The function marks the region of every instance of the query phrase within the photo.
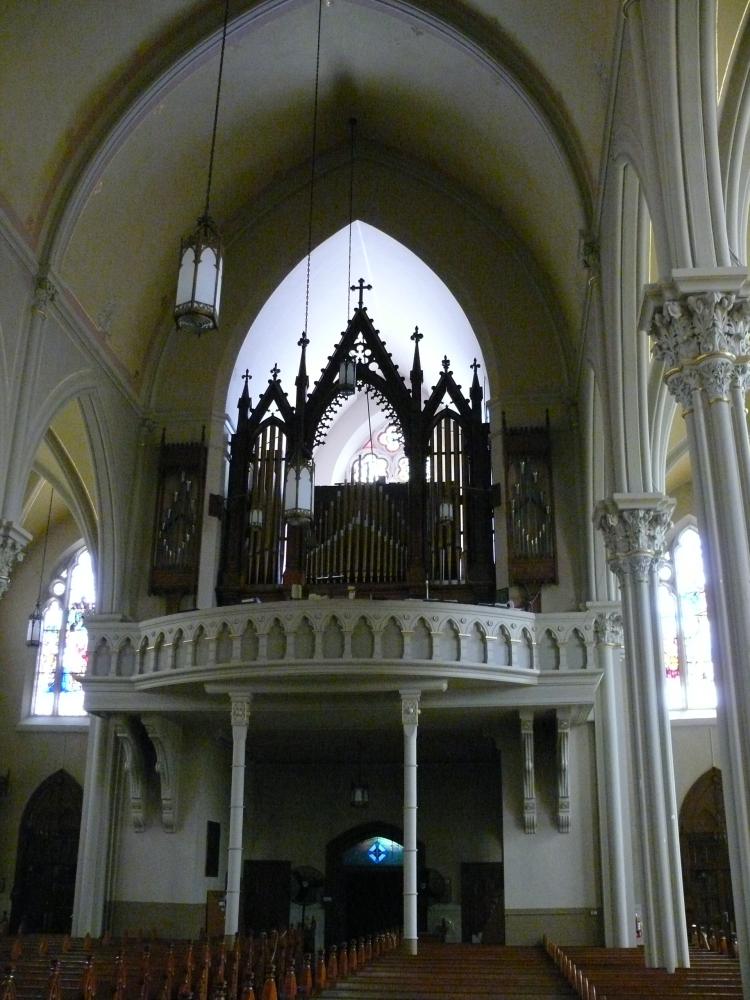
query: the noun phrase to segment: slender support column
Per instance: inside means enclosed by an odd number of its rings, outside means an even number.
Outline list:
[[[746,763],[750,758],[750,620],[747,610],[750,605],[750,450],[745,402],[750,344],[750,303],[743,286],[747,276],[745,269],[722,269],[703,272],[674,272],[672,284],[652,288],[644,304],[640,325],[654,337],[654,356],[664,361],[666,385],[684,411],[692,469],[694,493],[706,567],[708,608],[712,629],[712,652],[718,700],[717,715],[734,908],[744,989],[750,991],[750,771]]]
[[[664,691],[662,654],[658,623],[657,570],[674,501],[658,494],[615,495],[599,504],[595,516],[605,538],[609,563],[620,583],[627,638],[628,676],[633,717],[633,754],[638,791],[638,833],[644,879],[646,962],[649,967],[663,967],[672,972],[676,967],[690,965],[685,921],[670,726]]]
[[[225,937],[234,936],[239,932],[239,916],[240,888],[242,868],[243,833],[246,743],[251,701],[251,696],[247,694],[232,696],[231,707],[233,746],[228,857],[225,923]]]
[[[624,787],[627,773],[621,750],[621,740],[628,729],[623,712],[624,703],[621,673],[623,638],[623,623],[619,605],[603,605],[596,619],[597,665],[604,675],[597,691],[596,712],[596,745],[602,858],[605,940],[606,947],[634,947],[636,943],[634,929],[634,896],[632,866],[627,865],[630,823],[628,800]]]
[[[417,866],[417,744],[418,719],[420,710],[420,690],[401,690],[401,709],[404,738],[404,810],[403,915],[403,945],[407,954],[416,955],[418,947],[417,912],[418,877]]]
[[[524,830],[525,834],[536,834],[536,806],[534,756],[534,713],[532,709],[519,712],[523,757],[523,810]]]
[[[114,783],[115,744],[112,726],[108,717],[91,716],[88,736],[86,772],[77,865],[72,928],[73,936],[82,937],[89,933],[97,937],[103,932],[110,849],[110,829]]]

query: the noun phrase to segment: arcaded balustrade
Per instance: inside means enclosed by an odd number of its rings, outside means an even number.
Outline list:
[[[309,600],[246,605],[180,613],[139,622],[125,622],[110,616],[94,616],[88,621],[90,676],[128,678],[158,673],[250,664],[287,664],[292,661],[319,664],[329,661],[392,661],[496,667],[503,671],[577,671],[596,668],[595,610],[555,614],[535,614],[512,609],[422,601]]]

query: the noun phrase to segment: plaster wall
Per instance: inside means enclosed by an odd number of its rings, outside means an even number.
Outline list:
[[[144,831],[136,833],[130,817],[128,783],[120,767],[118,805],[118,841],[114,847],[115,855],[111,923],[114,934],[127,928],[157,927],[162,934],[184,937],[197,936],[204,926],[207,891],[223,889],[225,884],[228,835],[229,789],[231,762],[227,749],[210,734],[198,734],[186,728],[179,755],[178,826],[176,832],[166,832],[161,820],[158,776],[152,766],[148,770]],[[219,875],[210,878],[205,876],[207,821],[219,822],[221,826]]]

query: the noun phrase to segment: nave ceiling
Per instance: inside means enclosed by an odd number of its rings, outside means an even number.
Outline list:
[[[453,289],[478,331],[489,369],[496,377],[505,362],[499,343],[510,339],[514,317],[483,316],[470,281],[452,281],[464,269],[486,286],[496,262],[462,257],[448,274],[444,245],[454,238],[448,204],[478,218],[517,261],[529,280],[519,297],[530,313],[544,301],[538,345],[523,332],[524,361],[560,369],[559,394],[573,393],[579,370],[588,274],[578,261],[579,234],[594,228],[619,40],[619,0],[576,0],[560,18],[558,0],[505,3],[488,0],[323,0],[319,166],[323,180],[314,241],[322,241],[347,222],[347,118],[358,116],[359,215],[388,231],[399,221],[386,204],[401,184],[399,210],[419,185],[435,217],[420,233],[408,217],[394,235],[424,257]],[[165,344],[174,345],[170,316],[179,237],[191,228],[203,202],[223,7],[221,0],[138,0],[124,5],[84,1],[63,5],[14,2],[2,8],[0,84],[8,99],[0,107],[0,208],[39,262],[48,259],[120,377],[147,401]],[[306,250],[304,210],[309,163],[316,4],[309,0],[232,0],[211,209],[228,241],[227,302],[238,329],[195,357],[232,355],[267,296]],[[718,0],[718,78],[723,81],[746,0]],[[246,260],[259,229],[263,239],[285,242],[254,289],[241,286]],[[95,494],[87,462],[79,473],[90,496]],[[302,322],[296,314],[289,322],[295,340]],[[679,455],[681,431],[669,445]],[[221,360],[228,379],[233,357]],[[683,459],[678,482],[690,476]],[[196,360],[188,348],[187,368]]]

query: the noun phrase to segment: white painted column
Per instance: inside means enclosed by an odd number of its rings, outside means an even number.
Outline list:
[[[416,955],[418,950],[417,909],[418,883],[417,810],[417,737],[421,690],[404,689],[400,691],[402,721],[404,736],[404,817],[403,821],[404,837],[403,888],[403,945],[407,954]]]
[[[596,518],[605,538],[610,567],[617,575],[621,586],[631,706],[633,713],[633,755],[638,794],[638,836],[644,880],[644,921],[646,965],[673,971],[680,966],[690,966],[683,895],[670,725],[665,696],[657,598],[657,572],[674,501],[660,494],[615,494],[597,507]]]
[[[718,699],[717,718],[732,887],[741,971],[745,991],[750,996],[750,767],[750,622],[750,447],[745,406],[750,348],[750,303],[742,287],[747,273],[741,268],[673,275],[673,283],[652,290],[644,305],[640,325],[654,337],[654,355],[664,361],[667,388],[683,408],[693,475],[693,487],[706,568],[708,609],[712,630],[712,650]]]
[[[100,936],[105,929],[104,924],[107,882],[109,873],[113,795],[116,749],[112,725],[109,718],[91,715],[89,725],[86,770],[77,864],[72,926],[72,936],[82,937],[89,933],[93,936]]]
[[[595,711],[596,735],[597,781],[599,799],[605,941],[607,947],[635,947],[633,871],[625,859],[628,855],[630,822],[629,799],[627,795],[627,769],[622,759],[621,742],[623,732],[627,731],[620,666],[622,661],[623,625],[619,604],[602,605],[595,623],[597,646],[597,665],[604,675],[597,690]],[[593,610],[598,605],[588,604]]]
[[[250,710],[251,698],[249,694],[231,695],[231,715],[233,746],[228,851],[227,883],[225,917],[225,936],[229,937],[238,934],[239,924],[240,887],[242,874],[243,828],[245,791],[245,766],[246,742]]]

